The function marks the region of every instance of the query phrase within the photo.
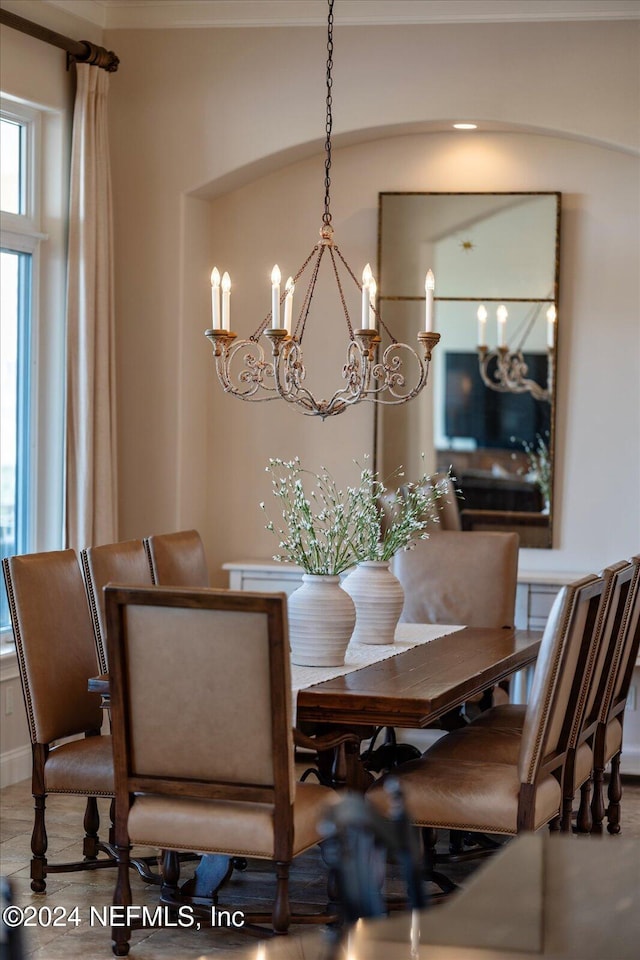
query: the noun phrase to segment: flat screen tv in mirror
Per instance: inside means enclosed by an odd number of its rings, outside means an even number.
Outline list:
[[[560,193],[380,193],[379,198],[378,304],[383,318],[396,338],[411,343],[424,321],[425,275],[430,267],[435,275],[435,326],[442,338],[433,355],[428,388],[407,406],[376,409],[376,468],[387,477],[402,463],[408,476],[452,470],[461,489],[460,518],[463,529],[516,529],[522,546],[552,547],[554,422],[557,357],[560,220]],[[526,371],[518,381],[512,367],[505,373],[504,357],[524,363]],[[501,306],[507,314],[502,331],[496,314]],[[484,366],[479,351],[481,333],[486,343]],[[483,328],[478,315],[479,307],[487,311]],[[497,343],[507,344],[502,355]]]

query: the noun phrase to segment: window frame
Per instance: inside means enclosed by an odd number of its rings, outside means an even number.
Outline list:
[[[66,377],[65,372],[67,229],[66,219],[69,159],[65,138],[65,119],[62,113],[42,105],[28,104],[2,94],[0,98],[0,112],[3,117],[24,127],[24,212],[19,214],[0,211],[0,245],[2,249],[31,255],[29,338],[29,354],[27,359],[28,429],[26,496],[19,510],[26,517],[24,552],[61,549],[64,543],[64,505]],[[11,629],[0,628],[0,643],[11,639]]]

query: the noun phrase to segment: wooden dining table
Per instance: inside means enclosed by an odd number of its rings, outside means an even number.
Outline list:
[[[298,691],[296,702],[296,725],[308,729],[329,724],[356,728],[384,725],[406,728],[423,728],[472,697],[534,663],[540,646],[541,633],[510,628],[489,628],[463,627],[455,632],[415,646],[394,656],[338,677],[308,686]],[[101,694],[104,704],[109,703],[110,677],[106,674],[89,679],[88,690]]]
[[[407,728],[425,727],[469,699],[535,662],[540,644],[541,633],[510,628],[488,628],[465,627],[416,646],[397,655],[338,677],[298,690],[296,724],[303,728],[311,728],[319,724],[337,724],[343,727],[388,726]]]

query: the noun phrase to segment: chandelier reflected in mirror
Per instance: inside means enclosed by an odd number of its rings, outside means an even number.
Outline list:
[[[282,399],[306,414],[328,418],[363,400],[388,405],[404,404],[417,396],[427,383],[432,350],[441,338],[433,329],[434,277],[430,269],[425,278],[425,329],[417,333],[417,347],[397,341],[384,322],[376,305],[376,282],[367,263],[359,281],[335,242],[330,208],[332,107],[333,32],[333,0],[328,0],[328,18],[326,80],[325,198],[320,238],[294,276],[289,277],[282,290],[280,269],[274,265],[271,277],[271,311],[248,339],[239,339],[230,324],[230,301],[231,281],[227,271],[222,276],[214,266],[211,276],[212,306],[212,328],[204,332],[212,345],[218,379],[225,392],[246,401]],[[336,285],[348,333],[346,357],[342,370],[343,385],[327,398],[316,397],[305,385],[306,373],[302,343],[322,262],[328,265]],[[358,292],[360,326],[354,329],[347,305],[348,292],[354,285]],[[294,292],[306,285],[294,325]],[[383,348],[380,330],[385,331],[391,343]],[[269,345],[268,352],[259,339],[264,335]],[[408,368],[416,375],[409,383]]]
[[[503,393],[513,393],[517,394],[530,393],[533,398],[540,401],[551,402],[553,393],[555,354],[556,309],[554,304],[550,305],[546,313],[547,323],[547,382],[545,386],[528,377],[528,367],[523,354],[524,342],[536,319],[539,306],[533,309],[531,316],[525,321],[523,333],[516,348],[512,349],[508,346],[506,328],[508,313],[504,303],[497,308],[497,318],[498,340],[496,349],[492,350],[488,347],[486,333],[487,311],[483,304],[477,310],[478,328],[478,350],[479,370],[482,381],[489,389]]]

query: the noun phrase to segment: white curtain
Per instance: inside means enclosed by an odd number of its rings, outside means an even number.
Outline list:
[[[117,540],[117,491],[115,373],[115,332],[113,274],[112,204],[107,121],[107,100],[109,73],[95,66],[76,64],[77,86],[73,123],[70,198],[67,321],[67,487],[66,510],[67,544],[75,549]]]

